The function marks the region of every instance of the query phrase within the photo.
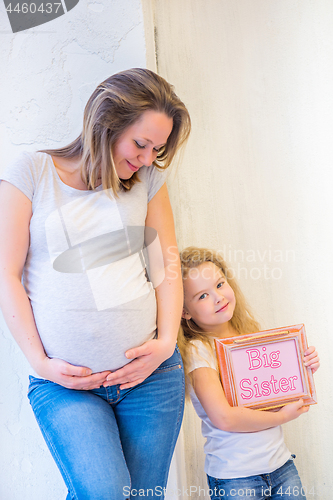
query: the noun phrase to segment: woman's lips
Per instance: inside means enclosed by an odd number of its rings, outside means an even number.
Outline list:
[[[226,311],[224,310],[228,307],[229,303],[229,302],[223,306],[218,310],[217,309],[216,313]]]
[[[129,167],[133,172],[137,172],[138,171],[140,167],[137,167],[133,165],[127,160],[126,160]]]

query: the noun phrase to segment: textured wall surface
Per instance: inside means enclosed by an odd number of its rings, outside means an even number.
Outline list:
[[[0,89],[0,165],[1,169],[22,150],[34,150],[47,146],[54,147],[64,145],[77,136],[81,129],[83,109],[87,99],[97,84],[112,73],[131,67],[146,65],[142,8],[140,0],[80,0],[79,4],[67,14],[45,25],[20,33],[12,34],[3,2],[0,2],[0,66],[1,70]],[[59,500],[66,498],[66,488],[39,431],[26,397],[28,364],[1,320],[0,325],[0,362],[1,384],[0,407],[0,500]]]
[[[211,247],[223,252],[234,269],[243,289],[263,327],[268,328],[305,323],[309,341],[317,346],[323,366],[315,376],[319,404],[311,408],[308,414],[284,426],[287,445],[297,456],[296,463],[310,499],[330,500],[332,496],[332,477],[329,473],[333,459],[331,415],[332,411],[332,363],[329,357],[333,351],[332,322],[332,264],[333,242],[332,233],[333,93],[333,3],[329,0],[168,0],[154,0],[157,63],[160,74],[172,82],[190,110],[193,123],[193,132],[181,166],[169,186],[175,216],[179,247],[191,244]],[[202,471],[202,442],[198,423],[189,408],[184,427],[185,450],[188,485],[206,485]]]
[[[310,499],[331,500],[332,481],[328,471],[333,459],[331,420],[332,408],[330,378],[332,371],[329,355],[333,348],[331,331],[332,317],[332,205],[333,59],[333,7],[329,0],[144,0],[149,44],[153,42],[154,29],[159,72],[173,83],[190,110],[193,122],[193,132],[180,168],[169,183],[180,248],[190,244],[206,245],[223,251],[238,274],[242,286],[264,328],[305,322],[310,342],[318,346],[323,364],[316,377],[319,404],[306,415],[286,426],[286,439],[291,450],[297,454],[297,464]],[[96,84],[111,73],[133,66],[145,66],[145,43],[140,0],[80,0],[79,4],[65,16],[37,28],[12,35],[2,1],[0,5],[0,169],[22,150],[63,145],[80,133],[83,106]],[[0,500],[61,500],[66,493],[60,476],[38,430],[26,397],[28,365],[4,325],[0,321],[0,442]],[[202,443],[199,422],[188,406],[181,444],[178,448],[178,465],[174,462],[170,477],[175,498],[189,498],[188,486],[204,487]],[[150,67],[155,68],[155,53],[149,45]],[[182,496],[173,488],[181,486],[185,488]],[[187,481],[183,469],[186,458]]]

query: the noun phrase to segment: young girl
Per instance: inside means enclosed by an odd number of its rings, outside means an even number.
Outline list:
[[[184,307],[182,315],[182,326],[178,340],[190,386],[190,395],[195,409],[202,422],[202,433],[206,439],[205,450],[206,456],[205,467],[212,500],[219,500],[226,497],[241,498],[248,495],[256,499],[306,498],[291,454],[284,443],[281,425],[308,411],[309,407],[303,406],[302,400],[287,405],[275,412],[253,410],[240,407],[230,407],[225,397],[219,377],[213,339],[229,337],[259,331],[260,327],[252,315],[241,291],[228,271],[225,263],[217,253],[201,248],[190,247],[181,252],[181,258],[184,286]],[[305,353],[304,363],[315,372],[319,366],[319,358],[314,348],[310,346]]]

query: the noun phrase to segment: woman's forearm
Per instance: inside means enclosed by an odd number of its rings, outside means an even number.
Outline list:
[[[9,329],[14,338],[26,357],[33,369],[38,372],[38,368],[41,362],[47,357],[36,327],[29,299],[19,278],[2,273],[1,277],[0,300],[0,305],[4,318]]]
[[[182,291],[182,282],[179,263],[179,256],[177,248],[174,244],[163,251],[163,256],[164,266],[163,277],[155,288],[157,304],[157,323],[158,339],[151,340],[136,348],[131,349],[126,352],[126,357],[133,360],[123,367],[109,375],[104,386],[119,384],[121,389],[129,388],[140,383],[152,373],[162,362],[171,357],[174,351],[180,322],[182,307],[183,296]],[[161,266],[157,265],[155,268],[154,276],[161,275]],[[154,262],[159,263],[160,259],[150,259],[150,263]]]
[[[178,251],[176,247],[169,247],[164,254],[165,270],[165,276],[163,281],[156,289],[157,311],[157,324],[158,338],[166,342],[166,345],[170,346],[169,353],[171,355],[174,349],[178,333],[182,309],[183,293],[181,273],[179,257]]]
[[[165,183],[148,204],[146,223],[146,227],[155,230],[158,236],[152,244],[148,246],[148,250],[152,281],[155,287],[157,306],[157,323],[158,339],[162,340],[166,347],[166,355],[172,356],[175,345],[180,322],[183,301],[182,282],[179,253],[176,240],[174,224],[171,206],[166,185]]]
[[[10,331],[29,362],[31,366],[38,375],[70,389],[88,390],[100,387],[110,372],[108,371],[92,374],[91,370],[87,367],[81,367],[72,365],[60,359],[50,359],[46,354],[36,327],[30,303],[23,286],[17,277],[4,276],[3,273],[0,277],[1,282],[0,295],[0,306],[3,312],[4,318]]]
[[[29,247],[29,229],[32,212],[32,203],[19,189],[3,180],[0,184],[0,284],[0,307],[8,327],[19,346],[34,369],[38,368],[39,364],[46,356],[35,323],[29,299],[21,281],[22,274]]]

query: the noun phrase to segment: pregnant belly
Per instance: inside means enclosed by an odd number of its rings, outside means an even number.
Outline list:
[[[154,291],[144,301],[140,300],[117,309],[102,311],[85,311],[75,310],[55,311],[45,314],[48,309],[43,303],[43,307],[33,306],[35,320],[44,348],[49,357],[62,359],[77,366],[84,366],[90,368],[94,372],[109,370],[113,371],[127,364],[129,360],[125,357],[125,353],[128,349],[139,346],[155,337],[156,330],[156,303]]]
[[[53,343],[45,348],[47,355],[52,358],[59,358],[77,366],[84,366],[90,368],[94,373],[109,370],[114,371],[130,362],[125,356],[125,352],[131,348],[139,346],[145,342],[154,338],[155,330],[148,334],[137,335],[135,339],[125,336],[117,341],[105,340],[98,342],[90,342],[86,340],[79,342],[72,342],[59,346]]]

